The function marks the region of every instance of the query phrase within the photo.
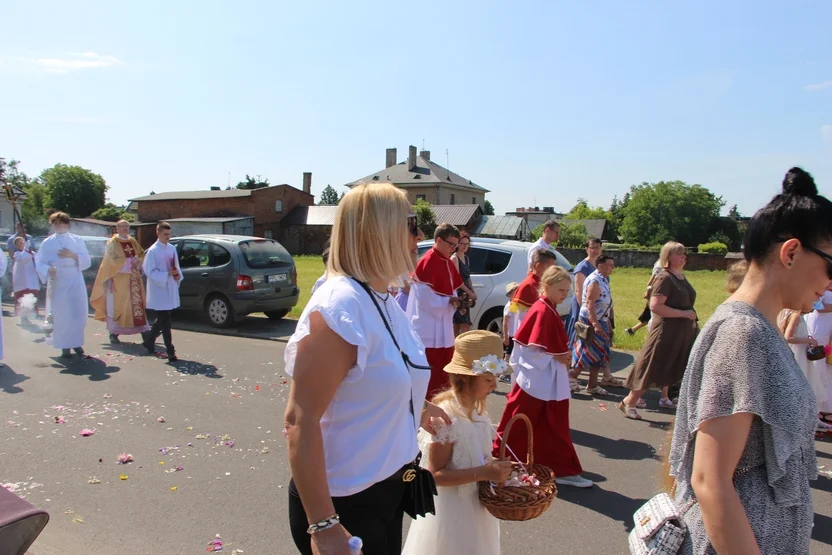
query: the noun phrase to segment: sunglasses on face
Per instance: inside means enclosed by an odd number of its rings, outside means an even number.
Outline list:
[[[414,215],[409,215],[407,219],[408,230],[411,235],[415,237],[418,236],[418,226],[417,217]]]
[[[827,263],[827,273],[830,280],[832,280],[832,255],[826,253],[820,250],[815,248],[808,245],[803,245],[803,248],[810,251],[824,259]]]

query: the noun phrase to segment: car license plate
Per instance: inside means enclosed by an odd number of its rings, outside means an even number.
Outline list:
[[[281,283],[286,282],[288,277],[287,274],[276,274],[272,275],[268,275],[267,278],[267,283]]]

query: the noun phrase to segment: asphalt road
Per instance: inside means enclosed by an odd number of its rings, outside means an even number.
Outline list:
[[[32,503],[49,511],[52,520],[30,551],[35,555],[120,555],[126,553],[177,555],[205,553],[207,545],[218,533],[224,543],[223,553],[283,555],[294,553],[286,523],[286,486],[290,476],[281,429],[288,384],[283,373],[283,342],[173,330],[180,362],[172,365],[161,358],[144,356],[138,344],[107,345],[104,326],[90,319],[87,329],[87,352],[93,358],[62,361],[41,336],[22,329],[8,316],[3,321],[7,367],[0,369],[0,403],[6,419],[0,452],[0,483],[10,483]],[[587,475],[599,484],[591,490],[562,489],[549,511],[535,521],[502,524],[502,552],[506,554],[590,553],[625,554],[634,510],[659,489],[659,456],[672,415],[654,410],[643,411],[644,422],[627,421],[615,408],[623,389],[604,401],[576,395],[570,414],[574,440]],[[823,475],[813,486],[816,522],[812,554],[832,553],[832,479]],[[832,476],[832,443],[818,442],[820,470]],[[491,397],[488,409],[494,421],[500,416],[507,386],[501,385],[501,391]],[[616,355],[616,368],[622,370],[633,361],[629,354]],[[124,465],[116,463],[120,454],[131,453],[135,462]],[[95,430],[91,437],[79,436],[81,429]],[[647,400],[655,408],[658,395],[654,393]]]

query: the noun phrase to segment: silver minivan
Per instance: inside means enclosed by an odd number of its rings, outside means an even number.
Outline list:
[[[180,287],[181,310],[203,312],[211,323],[218,327],[231,327],[237,319],[254,312],[263,312],[271,319],[282,319],[298,302],[299,294],[296,266],[290,254],[278,241],[248,236],[203,234],[175,237],[169,242],[176,246],[184,279]]]

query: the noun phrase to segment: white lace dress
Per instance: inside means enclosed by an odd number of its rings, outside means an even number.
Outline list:
[[[435,499],[436,514],[417,519],[411,525],[402,555],[470,554],[483,555],[500,555],[500,523],[480,504],[476,482],[456,487],[438,487],[438,495]],[[464,469],[480,466],[491,460],[491,450],[493,435],[491,424],[486,414],[479,415],[474,412],[472,420],[466,419],[457,403],[445,401],[439,404],[452,417],[452,425],[435,438],[423,431],[419,431],[419,443],[423,454],[422,465],[426,467],[429,447],[432,443],[449,441],[453,442],[453,453],[448,469]]]

